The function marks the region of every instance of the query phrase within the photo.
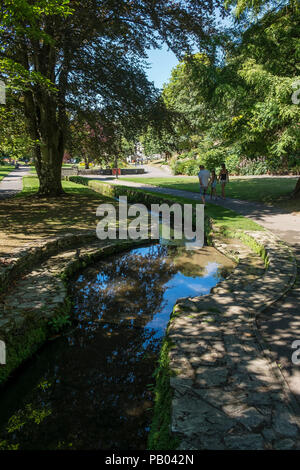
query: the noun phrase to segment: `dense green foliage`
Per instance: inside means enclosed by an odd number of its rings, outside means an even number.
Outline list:
[[[78,113],[86,118],[92,113],[97,114],[97,122],[102,126],[120,124],[133,134],[147,121],[157,124],[164,107],[153,85],[148,80],[144,71],[147,52],[151,47],[158,47],[165,41],[175,53],[190,52],[194,43],[210,49],[210,34],[215,31],[214,7],[222,8],[222,0],[193,0],[189,1],[141,0],[130,2],[126,0],[88,0],[83,2],[66,0],[40,0],[33,2],[29,0],[2,0],[0,10],[0,78],[4,79],[15,100],[23,107],[30,137],[34,143],[34,160],[40,183],[39,193],[48,196],[62,194],[60,175],[63,157],[67,142],[69,119]]]
[[[252,22],[244,20],[243,24],[246,28],[227,32],[222,47],[222,60],[217,60],[206,54],[198,53],[187,57],[174,69],[170,80],[163,90],[163,98],[168,108],[181,114],[182,118],[172,135],[174,155],[171,161],[171,166],[175,174],[195,175],[198,171],[199,163],[203,163],[208,169],[219,168],[222,162],[226,163],[230,173],[244,175],[248,174],[283,173],[290,172],[296,175],[300,172],[299,148],[300,136],[299,122],[300,116],[300,107],[292,99],[296,87],[300,88],[299,58],[300,54],[299,25],[300,15],[299,10],[290,5],[280,9],[269,10],[257,20]],[[238,1],[238,10],[241,14],[247,6],[247,2]],[[264,2],[252,2],[259,10]]]
[[[9,157],[14,159],[24,157],[30,158],[32,150],[33,144],[26,131],[25,120],[22,110],[19,106],[14,106],[11,99],[8,99],[5,107],[0,108],[0,164],[4,157]]]

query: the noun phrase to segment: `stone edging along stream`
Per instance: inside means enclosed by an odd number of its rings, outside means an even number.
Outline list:
[[[241,262],[231,276],[212,289],[210,294],[199,297],[178,299],[169,323],[156,376],[158,390],[155,415],[149,441],[149,448],[158,450],[171,448],[183,450],[222,449],[300,449],[299,407],[288,387],[278,365],[272,361],[268,348],[258,331],[255,318],[258,314],[285,294],[294,284],[296,277],[296,261],[291,250],[271,233],[266,231],[234,233],[234,237],[239,237],[264,258],[266,268],[263,274],[244,286],[242,282],[246,267]],[[226,256],[242,259],[242,253],[229,252],[225,243],[218,238],[216,227],[210,242]]]
[[[94,231],[88,233],[68,236],[55,239],[28,250],[23,250],[11,260],[12,265],[3,268],[1,273],[7,284],[13,283],[6,295],[2,294],[0,305],[0,340],[4,341],[6,346],[6,365],[0,365],[0,385],[8,379],[12,372],[41,347],[44,342],[60,330],[70,322],[71,303],[68,293],[68,279],[77,271],[105,256],[148,243],[144,240],[117,241],[103,242],[97,239]],[[41,264],[37,266],[39,260]]]
[[[64,249],[75,247],[82,243],[82,236],[85,242],[90,241],[95,239],[95,231],[90,231],[92,232],[81,234],[72,234],[61,237],[57,237],[52,239],[47,239],[46,242],[41,241],[35,244],[35,246],[30,245],[26,246],[12,254],[7,255],[0,259],[0,294],[5,291],[14,280],[28,271],[35,265]]]

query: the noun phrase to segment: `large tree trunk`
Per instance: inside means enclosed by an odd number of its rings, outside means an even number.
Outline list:
[[[296,186],[292,193],[291,197],[295,199],[296,197],[296,199],[300,199],[300,178],[299,176],[298,181],[297,180]]]
[[[89,169],[89,157],[85,155],[84,158],[85,165],[85,169]]]
[[[65,60],[62,66],[57,87],[60,90],[57,93],[49,89],[44,85],[34,84],[31,90],[24,91],[24,107],[31,137],[35,142],[35,165],[40,185],[38,195],[45,197],[56,197],[64,194],[61,179],[61,170],[65,147],[65,139],[67,123],[67,119],[65,105],[65,99],[68,69],[68,54],[65,52]],[[35,45],[38,52],[34,61],[34,69],[50,80],[53,85],[55,81],[56,49],[51,45],[46,43],[41,47],[37,41]],[[30,60],[26,55],[26,45],[24,42],[24,53],[23,58],[24,66],[29,70]]]
[[[42,141],[40,144],[40,150],[36,155],[35,164],[40,185],[38,195],[45,197],[57,197],[64,194],[61,178],[61,171],[64,152],[64,142],[63,133],[57,127],[55,121],[52,124],[47,126],[47,133],[42,137]]]
[[[30,132],[32,137],[36,142],[34,151],[35,161],[35,165],[40,185],[38,195],[45,197],[57,197],[64,194],[61,179],[61,171],[65,147],[64,126],[60,123],[55,99],[48,95],[47,97],[43,92],[38,94],[38,100],[29,92],[25,97],[25,106],[26,116],[29,123]]]
[[[41,159],[39,160],[36,159],[36,167],[37,173],[39,180],[40,185],[38,195],[45,197],[56,197],[61,196],[64,192],[62,187],[61,176],[62,160],[63,156],[58,149],[54,145],[54,149],[49,142],[45,148],[41,148]]]

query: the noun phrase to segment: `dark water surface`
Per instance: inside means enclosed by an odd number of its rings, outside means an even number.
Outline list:
[[[107,258],[86,269],[74,278],[72,285],[75,325],[61,337],[47,344],[35,357],[30,360],[0,393],[0,449],[10,448],[43,450],[54,449],[116,449],[120,450],[145,449],[152,415],[153,397],[153,374],[164,334],[176,298],[206,294],[223,277],[226,270],[233,267],[230,261],[212,248],[205,247],[197,252],[186,251],[182,248],[155,245],[136,249]]]

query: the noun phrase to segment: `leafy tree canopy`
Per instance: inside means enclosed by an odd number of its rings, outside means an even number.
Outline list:
[[[266,157],[275,167],[285,165],[288,159],[299,157],[299,128],[300,108],[292,102],[293,85],[300,80],[299,63],[300,44],[298,31],[299,19],[299,11],[288,6],[278,11],[270,11],[232,40],[228,39],[224,45],[225,51],[225,63],[220,65],[204,54],[195,54],[184,61],[174,70],[170,81],[163,92],[166,105],[182,113],[188,125],[188,132],[184,127],[177,129],[179,133],[200,136],[196,146],[201,154],[209,152],[214,165],[220,160],[233,152],[240,158],[249,158]]]
[[[216,7],[224,14],[221,0],[193,0],[189,1],[157,0],[87,0],[83,2],[78,0],[16,0],[2,0],[0,14],[0,74],[9,86],[22,91],[24,99],[24,109],[29,125],[31,137],[35,143],[35,159],[37,172],[40,180],[40,193],[44,195],[56,195],[62,192],[60,177],[61,164],[65,147],[69,112],[95,109],[116,121],[126,120],[129,115],[141,115],[149,110],[157,101],[156,91],[146,78],[144,70],[147,50],[152,47],[158,47],[164,40],[179,57],[183,52],[190,52],[194,44],[211,51],[214,47],[209,37],[215,32],[214,16]]]

